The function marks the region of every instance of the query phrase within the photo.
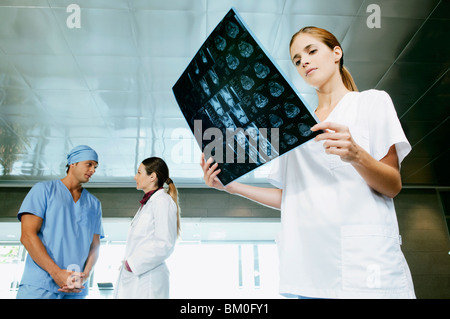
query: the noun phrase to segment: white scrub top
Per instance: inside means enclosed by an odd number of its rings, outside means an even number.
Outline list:
[[[74,201],[71,193],[61,180],[54,180],[35,184],[25,198],[19,210],[18,217],[20,221],[22,213],[31,213],[43,219],[42,225],[38,235],[45,247],[49,255],[61,269],[83,271],[90,249],[94,234],[98,234],[102,239],[104,236],[102,222],[102,213],[100,201],[85,189],[82,190],[81,196],[77,202]],[[41,288],[58,294],[59,287],[48,273],[38,266],[28,253],[21,283]],[[85,288],[82,292],[75,295],[86,295],[89,289]],[[59,293],[71,295],[75,293]]]
[[[131,224],[128,235],[124,260],[128,262],[132,272],[128,272],[123,266],[120,272],[115,293],[115,298],[128,299],[146,299],[169,298],[169,271],[164,261],[172,254],[177,238],[177,207],[171,196],[162,189],[155,192],[144,206],[139,209],[134,218]]]
[[[321,298],[415,298],[410,272],[400,248],[401,243],[393,200],[376,192],[368,186],[352,165],[341,160],[339,156],[326,154],[322,142],[312,140],[280,157],[275,161],[268,180],[277,187],[283,189],[281,209],[281,229],[277,242],[279,250],[280,293],[287,296],[292,295]],[[355,141],[377,160],[383,159],[391,146],[395,144],[400,164],[411,148],[405,136],[389,95],[385,91],[369,90],[362,92],[351,92],[345,95],[325,121],[339,123],[348,126]]]

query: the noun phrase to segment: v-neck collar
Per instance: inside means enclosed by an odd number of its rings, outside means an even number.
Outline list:
[[[355,91],[349,91],[351,92],[347,92],[339,101],[327,116],[322,122],[324,122],[329,121],[329,120],[333,114],[334,113],[336,112],[336,109],[338,109],[344,100],[345,99],[353,93],[355,93]]]
[[[62,181],[61,179],[59,180],[58,180],[67,192],[70,197],[71,198],[74,205],[78,204],[80,201],[81,197],[82,197],[84,192],[84,188],[81,188],[81,190],[80,197],[75,202],[75,199],[74,199],[72,194],[68,188]]]

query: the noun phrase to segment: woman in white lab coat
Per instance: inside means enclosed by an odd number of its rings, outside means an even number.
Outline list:
[[[145,194],[140,203],[140,207],[131,223],[128,235],[124,260],[119,276],[115,293],[116,298],[125,299],[156,299],[169,298],[169,271],[166,265],[165,261],[171,254],[174,248],[176,240],[180,230],[180,225],[177,189],[169,177],[169,171],[167,165],[161,158],[153,157],[144,160],[140,165],[135,177],[137,189],[143,190]],[[164,183],[168,184],[168,192],[163,187]]]
[[[280,293],[287,296],[314,298],[415,298],[410,271],[400,248],[401,243],[393,200],[401,189],[400,164],[411,149],[404,133],[389,95],[385,91],[371,90],[359,92],[348,70],[344,67],[343,52],[338,40],[328,31],[314,27],[304,27],[292,37],[290,48],[291,58],[294,66],[305,82],[315,88],[318,98],[315,114],[320,123],[310,129],[322,132],[311,141],[275,159],[268,180],[277,188],[262,188],[233,182],[224,187],[220,182],[220,171],[210,158],[206,162],[203,155],[201,163],[206,184],[233,194],[237,194],[281,210],[281,230],[277,239],[279,255]],[[301,125],[300,115],[297,122]]]

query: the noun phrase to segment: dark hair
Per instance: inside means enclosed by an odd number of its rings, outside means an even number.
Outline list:
[[[291,47],[293,43],[295,38],[301,33],[308,34],[315,37],[321,41],[332,50],[337,46],[342,48],[339,42],[333,34],[328,31],[324,29],[312,26],[308,26],[301,29],[292,36],[289,47]],[[344,65],[344,54],[342,50],[342,56],[340,60],[340,69],[339,67],[341,77],[344,84],[347,89],[351,91],[358,91],[357,87],[349,71]]]
[[[167,165],[164,160],[158,157],[151,157],[142,161],[143,166],[144,165],[147,175],[151,175],[153,172],[156,174],[158,182],[158,188],[162,187],[166,183],[168,187],[167,193],[171,196],[175,203],[177,207],[177,234],[180,235],[180,208],[178,202],[178,191],[172,180],[170,179],[169,174],[169,169]]]

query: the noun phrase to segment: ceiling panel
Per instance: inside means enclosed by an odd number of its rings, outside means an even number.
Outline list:
[[[424,20],[416,19],[402,19],[383,17],[380,28],[367,28],[367,16],[353,18],[351,26],[347,32],[343,41],[341,41],[344,51],[344,63],[347,61],[381,62],[394,62],[422,24]]]
[[[364,11],[370,4],[374,4],[380,6],[380,9],[382,12],[383,17],[396,18],[406,18],[423,19],[427,19],[430,15],[432,13],[440,10],[436,10],[441,3],[446,1],[436,0],[429,0],[425,1],[421,0],[407,0],[409,1],[401,0],[365,0],[363,5],[361,9]]]
[[[377,89],[384,90],[390,93],[398,112],[399,117],[402,117],[404,113],[432,87],[447,71],[444,67],[445,65],[437,63],[423,63],[395,62],[385,74],[376,87]],[[401,98],[397,99],[397,97],[405,97]]]
[[[43,8],[32,6],[23,6],[15,7],[5,5],[2,1],[0,12],[0,37],[2,41],[1,49],[9,55],[20,54],[48,54],[57,55],[70,53],[69,49],[59,26],[52,11],[48,8]]]
[[[162,57],[192,57],[196,53],[203,42],[206,38],[206,13],[194,11],[163,11],[143,10],[134,12],[136,23],[136,39],[139,53],[141,56]]]
[[[284,12],[292,14],[316,15],[331,16],[353,16],[357,15],[364,0],[353,0],[343,1],[323,0],[312,1],[306,0],[287,0],[285,6]]]
[[[450,48],[447,39],[449,32],[449,1],[439,0],[248,0],[244,1],[232,0],[79,0],[81,28],[69,28],[66,23],[70,13],[66,10],[73,0],[2,0],[0,4],[0,186],[20,186],[64,175],[66,153],[77,144],[88,144],[98,151],[101,161],[97,172],[90,184],[103,186],[134,185],[133,176],[140,161],[149,156],[162,156],[168,162],[173,179],[179,186],[203,188],[202,173],[198,164],[200,151],[174,99],[171,88],[208,35],[231,7],[236,7],[254,33],[313,109],[318,105],[315,90],[303,82],[290,61],[288,45],[292,34],[304,26],[313,25],[328,29],[336,35],[345,50],[345,63],[353,75],[360,90],[375,88],[387,91],[391,96],[413,149],[402,165],[404,185],[450,186],[448,167],[449,146],[448,141]],[[255,184],[265,183],[270,164],[261,167],[242,178],[243,182]],[[369,4],[379,5],[381,12],[381,29],[372,29],[367,26]]]
[[[35,89],[78,90],[87,88],[85,82],[76,62],[71,55],[11,55],[9,60],[17,71],[21,74],[23,78],[30,88]]]
[[[450,113],[449,100],[450,102],[450,72],[448,68],[444,75],[437,80],[422,96],[403,113],[401,117],[402,121],[415,121],[438,122],[449,117]]]
[[[99,9],[95,8],[84,8],[80,13],[80,28],[67,28],[66,21],[69,15],[64,8],[55,8],[49,10],[53,12],[59,28],[63,32],[66,43],[74,55],[94,55],[106,56],[110,55],[117,56],[136,56],[137,50],[134,33],[134,20],[132,15],[129,10],[122,10],[103,8]]]

